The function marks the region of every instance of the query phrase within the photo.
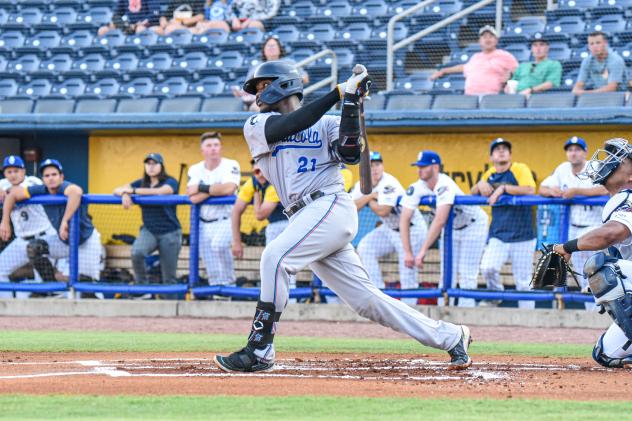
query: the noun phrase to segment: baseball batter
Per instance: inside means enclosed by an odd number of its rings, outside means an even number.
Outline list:
[[[241,176],[239,162],[222,157],[221,133],[215,132],[208,132],[201,135],[201,151],[205,160],[189,167],[187,193],[192,203],[200,203],[212,196],[223,196],[232,195],[236,192],[239,185]],[[235,281],[233,258],[231,252],[231,212],[233,205],[202,205],[200,212],[200,252],[206,269],[209,285],[231,284]]]
[[[55,234],[42,205],[18,205],[10,212],[10,218],[14,228],[15,238],[0,254],[0,282],[10,282],[9,276],[16,270],[30,261],[27,249],[30,243],[47,235]],[[12,155],[4,158],[3,163],[3,174],[5,178],[0,181],[0,197],[2,201],[12,188],[28,187],[43,184],[39,178],[32,176],[26,176],[25,165],[21,157]],[[50,272],[52,265],[46,257],[47,262],[43,262],[45,266],[33,265],[36,271],[41,268],[43,273],[39,273],[40,278],[46,281],[54,281],[54,273]],[[7,292],[0,292],[0,297],[11,297],[13,293]]]
[[[39,166],[44,185],[33,185],[18,189],[12,188],[10,194],[5,198],[0,229],[0,235],[5,242],[11,235],[10,215],[16,206],[16,203],[38,195],[63,195],[67,197],[67,204],[44,206],[45,212],[52,226],[57,232],[47,234],[37,240],[38,244],[33,259],[41,259],[49,257],[56,259],[69,257],[69,221],[76,211],[80,212],[79,241],[79,272],[95,280],[99,280],[101,261],[101,247],[100,235],[93,225],[91,219],[87,213],[87,206],[81,206],[82,190],[79,186],[64,180],[63,168],[60,162],[54,159],[46,159]]]
[[[566,141],[564,145],[567,161],[559,165],[551,175],[542,181],[539,192],[542,196],[570,198],[577,196],[599,196],[609,194],[603,186],[594,184],[589,178],[581,178],[577,176],[586,170],[587,160],[587,146],[585,140],[574,135]],[[597,227],[601,226],[601,217],[603,206],[572,205],[570,211],[568,238],[577,238]],[[593,253],[589,252],[577,252],[572,254],[572,263],[575,270],[579,271],[583,268],[586,261]],[[582,289],[586,289],[589,281],[581,275],[579,279]],[[586,303],[586,308],[594,308],[593,303]]]
[[[288,284],[291,276],[307,266],[345,302],[361,315],[388,327],[408,334],[423,344],[448,351],[451,357],[451,369],[464,369],[472,364],[467,352],[470,335],[467,327],[430,319],[407,305],[384,294],[372,284],[350,242],[357,232],[357,211],[350,195],[345,193],[339,163],[357,164],[360,160],[361,147],[359,113],[360,96],[367,95],[369,79],[366,68],[326,95],[301,108],[302,82],[300,74],[294,66],[278,61],[269,61],[260,65],[244,86],[245,91],[254,94],[261,112],[249,118],[244,124],[244,134],[251,153],[267,179],[273,184],[290,220],[288,227],[264,249],[261,259],[261,291],[247,345],[242,349],[227,356],[215,355],[215,362],[222,370],[230,372],[254,372],[272,369],[275,358],[273,340],[277,323],[288,300]],[[342,118],[324,114],[343,98]]]
[[[360,190],[360,182],[356,183],[351,193],[358,210],[367,206],[380,217],[382,224],[363,237],[358,246],[358,252],[373,284],[379,288],[385,287],[378,259],[387,254],[397,252],[399,260],[399,273],[401,288],[406,289],[418,288],[417,271],[415,267],[407,266],[404,259],[405,255],[403,246],[399,236],[401,207],[398,203],[399,196],[404,195],[405,191],[397,179],[384,171],[383,159],[380,153],[375,151],[370,154],[372,186],[372,193],[368,195],[363,195]],[[419,248],[425,239],[427,231],[427,224],[417,209],[412,213],[408,223],[410,232],[409,239],[415,249]],[[404,298],[402,301],[414,306],[418,300],[414,298]]]
[[[417,161],[411,164],[418,167],[419,180],[411,185],[402,199],[401,204],[403,208],[400,220],[400,230],[401,238],[405,252],[405,262],[408,267],[415,266],[421,268],[428,251],[442,233],[451,211],[454,211],[452,251],[453,275],[452,284],[456,285],[454,277],[458,272],[460,289],[476,289],[479,265],[487,237],[488,225],[488,216],[479,206],[470,206],[454,205],[456,196],[465,195],[462,191],[449,176],[440,172],[441,160],[440,156],[434,151],[421,151],[417,157]],[[436,196],[436,212],[423,245],[419,247],[412,246],[407,232],[412,216],[418,209],[421,197],[431,195]],[[475,300],[471,298],[459,298],[459,307],[475,307]],[[443,249],[443,240],[440,247]]]
[[[597,252],[586,261],[583,275],[587,277],[591,293],[594,295],[596,304],[606,310],[614,322],[597,341],[592,354],[594,360],[602,366],[614,368],[632,368],[632,260],[632,193],[632,148],[626,139],[616,138],[606,141],[604,149],[596,152],[588,163],[583,176],[590,178],[592,182],[603,185],[612,196],[603,209],[601,226],[563,244],[554,245],[554,250],[563,255],[568,262],[573,253],[584,251],[595,251],[608,249],[607,253]]]

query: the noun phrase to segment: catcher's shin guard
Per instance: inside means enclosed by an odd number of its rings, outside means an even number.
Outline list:
[[[44,281],[55,281],[55,270],[49,258],[49,245],[44,239],[32,239],[27,245],[27,256],[33,267]]]
[[[600,336],[593,350],[592,354],[593,360],[602,366],[609,368],[627,368],[632,369],[632,356],[629,356],[621,358],[615,358],[607,356],[604,352],[603,347],[603,340],[605,333]]]

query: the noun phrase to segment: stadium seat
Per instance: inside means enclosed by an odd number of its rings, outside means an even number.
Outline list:
[[[66,46],[72,49],[80,49],[85,48],[93,44],[94,35],[88,30],[76,30],[61,38],[60,46]]]
[[[616,14],[614,15],[606,15],[601,17],[596,21],[593,22],[589,27],[589,32],[596,31],[602,31],[610,35],[621,32],[624,32],[626,27],[626,19],[622,15]]]
[[[124,44],[126,39],[125,35],[122,31],[118,29],[114,29],[107,32],[104,36],[100,37],[94,39],[94,44],[102,46],[108,48],[115,48],[120,46]]]
[[[524,96],[519,94],[511,95],[500,94],[498,95],[486,95],[481,98],[480,103],[480,109],[513,109],[524,108],[526,104],[526,100]]]
[[[624,105],[625,99],[625,92],[607,92],[603,93],[595,93],[582,95],[578,96],[576,106],[578,108],[585,108],[592,107],[596,108],[607,107],[619,107]]]
[[[8,50],[8,51],[16,49],[23,46],[25,38],[23,34],[19,31],[8,31],[0,33],[0,49],[3,50]]]
[[[395,23],[394,32],[393,34],[395,42],[401,40],[408,36],[408,25],[400,21]],[[387,40],[387,26],[383,26],[385,27],[380,27],[373,30],[371,37],[373,41],[377,39],[382,40]]]
[[[89,8],[87,12],[80,13],[77,19],[77,21],[94,27],[98,27],[106,25],[112,22],[112,18],[113,14],[111,9],[106,6],[98,6]]]
[[[75,113],[114,113],[117,103],[116,99],[82,99],[77,102]]]
[[[77,70],[94,73],[100,71],[104,69],[106,60],[102,55],[94,53],[86,55],[82,58],[75,61],[72,65],[72,70]]]
[[[463,76],[456,74],[457,75],[452,75],[435,80],[433,88],[433,93],[459,93],[464,91],[465,80]]]
[[[352,68],[355,64],[355,56],[351,49],[345,48],[334,48],[333,50],[336,55],[337,65],[338,69],[347,68]],[[315,65],[319,67],[331,67],[332,60],[332,56],[326,56],[322,57],[315,62]]]
[[[138,68],[139,60],[137,56],[134,53],[129,52],[123,53],[105,62],[105,70],[113,70],[117,72],[129,72],[134,70]]]
[[[140,77],[134,79],[127,83],[123,84],[120,88],[120,93],[135,96],[146,96],[151,95],[154,89],[154,82],[148,77]]]
[[[519,19],[514,23],[508,24],[505,30],[505,35],[502,39],[506,42],[516,42],[522,40],[527,40],[534,34],[538,32],[544,32],[546,24],[545,20],[540,17],[527,16]]]
[[[73,78],[64,81],[53,86],[52,91],[51,89],[52,94],[57,94],[65,96],[74,97],[81,95],[85,92],[86,87],[85,83],[82,79],[78,78]]]
[[[350,16],[352,11],[352,6],[345,0],[333,0],[335,1],[328,2],[323,6],[316,11],[316,15],[328,18],[344,18]]]
[[[529,47],[526,44],[523,43],[519,44],[511,44],[504,47],[504,49],[510,53],[515,57],[518,62],[525,62],[529,61],[531,54]]]
[[[586,24],[581,16],[563,16],[557,20],[550,22],[546,25],[546,34],[549,35],[558,35],[556,34],[572,35],[584,33],[586,28]]]
[[[571,57],[571,50],[567,44],[562,42],[553,42],[549,44],[549,51],[548,58],[552,60],[557,60],[561,62],[568,61]]]
[[[292,4],[291,7],[282,8],[282,13],[288,16],[292,17],[307,18],[314,15],[316,11],[316,7],[311,1],[307,0],[302,0]]]
[[[208,56],[204,53],[199,51],[195,51],[186,54],[182,57],[174,59],[172,63],[172,68],[187,71],[194,71],[206,68],[208,63]]]
[[[357,23],[352,23],[338,33],[337,39],[346,41],[359,42],[367,41],[371,39],[371,28],[365,23],[359,22],[355,22]]]
[[[4,98],[11,97],[16,95],[18,90],[18,82],[14,79],[4,78],[0,80],[0,98]]]
[[[436,95],[432,108],[433,109],[458,109],[463,110],[476,109],[478,106],[478,96],[462,95]]]
[[[567,13],[571,10],[585,11],[588,9],[596,8],[599,4],[599,0],[559,0],[558,5],[558,9],[563,12],[567,12]]]
[[[116,110],[117,113],[154,113],[157,111],[159,99],[157,98],[150,98],[128,99],[127,98],[119,100]]]
[[[464,6],[460,0],[440,0],[426,7],[425,13],[431,14],[435,14],[443,16],[446,16],[454,14],[462,10]]]
[[[202,34],[196,35],[192,38],[191,43],[192,46],[197,45],[209,46],[220,45],[226,43],[228,39],[229,34],[225,31],[221,29],[211,29]]]
[[[8,21],[9,14],[8,13],[5,9],[0,8],[0,26],[5,25]]]
[[[301,48],[293,51],[289,56],[289,58],[293,60],[296,63],[298,63],[313,56],[316,53],[312,50],[307,48]],[[309,67],[314,66],[316,62],[312,62],[307,65],[307,67]]]
[[[190,84],[189,88],[189,92],[193,94],[204,95],[218,95],[225,91],[225,84],[222,78],[218,76],[209,76],[193,84]]]
[[[403,0],[393,5],[389,6],[389,14],[392,15],[398,14],[412,7],[417,5],[419,2],[416,0]],[[415,14],[418,15],[422,14],[425,12],[423,9],[419,11]]]
[[[154,86],[154,93],[160,95],[169,96],[169,97],[181,95],[186,94],[188,90],[188,82],[182,77],[172,77],[160,83],[159,83]]]
[[[43,51],[49,50],[57,47],[60,45],[61,39],[60,35],[56,31],[49,30],[45,31],[41,31],[33,36],[26,39],[24,43],[24,48],[31,48],[40,49]]]
[[[159,37],[156,45],[152,46],[153,47],[159,46],[161,44],[173,46],[182,46],[190,44],[192,40],[193,35],[190,30],[186,29],[180,29],[174,31],[167,35]]]
[[[243,43],[247,45],[251,45],[261,43],[264,39],[264,32],[263,32],[257,28],[246,28],[238,32],[233,35],[233,40],[238,43]]]
[[[217,96],[215,97],[205,99],[202,105],[200,112],[207,113],[227,113],[238,112],[243,111],[243,105],[242,100],[233,96]]]
[[[368,111],[379,111],[383,110],[386,102],[386,96],[381,94],[372,94],[364,100],[364,109]]]
[[[18,89],[18,94],[27,96],[33,98],[49,95],[52,89],[52,85],[50,81],[46,79],[36,79],[26,84],[21,85]]]
[[[244,64],[244,59],[240,52],[234,51],[223,51],[220,55],[209,60],[209,66],[213,66],[227,70],[231,69],[235,69],[240,67]]]
[[[463,64],[467,62],[474,54],[481,51],[480,45],[476,44],[472,44],[461,50],[453,52],[450,57],[450,63],[457,64]]]
[[[282,44],[286,45],[299,40],[300,34],[301,34],[297,27],[293,25],[284,25],[278,27],[274,30],[272,34],[280,40]]]
[[[17,29],[27,29],[32,27],[38,24],[42,21],[43,15],[42,11],[39,8],[31,7],[29,8],[24,8],[18,11],[9,14],[8,20],[5,26],[6,28]]]
[[[158,111],[160,113],[166,112],[189,113],[194,113],[199,111],[202,100],[202,98],[195,96],[184,96],[186,97],[172,98],[167,98],[161,101]]]
[[[0,101],[0,114],[30,114],[33,108],[33,100],[29,99],[7,99]],[[1,89],[2,82],[0,82],[0,93],[2,88]]]
[[[329,42],[334,40],[336,35],[336,31],[331,24],[322,23],[321,24],[317,24],[306,30],[302,35],[302,39],[305,39],[309,41],[317,41],[325,43]]]
[[[429,78],[433,71],[424,71],[422,72],[415,73],[405,78],[399,78],[396,80],[395,87],[398,90],[416,92],[427,92],[432,90],[434,85],[434,81],[430,80]]]
[[[72,66],[73,61],[69,54],[58,54],[53,56],[48,59],[41,62],[39,68],[45,70],[57,72],[65,72],[70,70]]]
[[[77,14],[76,10],[72,7],[54,7],[53,10],[44,14],[41,23],[55,26],[64,27],[67,25],[75,23],[77,20]]]
[[[5,57],[0,55],[0,72],[2,72],[6,70],[8,63],[7,59]]]
[[[50,114],[68,113],[72,113],[74,109],[75,105],[75,101],[71,99],[39,99],[36,103],[34,108],[33,113]]]
[[[106,78],[97,81],[87,86],[85,93],[102,97],[106,97],[116,95],[119,91],[119,82],[112,78]]]
[[[388,5],[382,0],[370,0],[359,3],[359,5],[353,8],[352,12],[352,16],[366,17],[372,20],[382,18],[387,16],[388,10]]]
[[[616,49],[617,53],[628,63],[632,62],[632,43],[629,43],[625,45],[617,48]],[[632,73],[628,73],[628,74],[632,74]]]
[[[571,93],[543,93],[541,94],[537,94],[531,95],[528,101],[527,108],[572,108],[574,104],[575,100],[575,96]]]
[[[7,66],[7,71],[13,71],[25,73],[35,72],[39,68],[40,60],[37,55],[33,54],[28,54],[19,57],[15,60],[9,62]]]
[[[141,60],[139,64],[139,68],[142,68],[155,71],[160,71],[170,69],[172,65],[173,60],[170,54],[166,52],[160,52],[152,55],[145,59]]]
[[[129,35],[125,38],[125,42],[122,48],[131,47],[148,47],[156,44],[158,39],[158,35],[154,31],[148,30],[133,35]]]
[[[572,70],[572,71],[564,73],[562,77],[560,88],[566,90],[571,90],[573,87],[578,76],[578,70]]]
[[[432,102],[432,95],[418,95],[398,94],[390,95],[385,109],[387,111],[408,111],[429,110]]]

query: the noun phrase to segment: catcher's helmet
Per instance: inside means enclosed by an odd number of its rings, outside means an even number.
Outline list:
[[[269,61],[261,64],[257,67],[252,77],[246,81],[243,87],[244,91],[253,95],[257,94],[256,87],[257,83],[262,80],[272,80],[272,83],[261,93],[260,100],[267,104],[273,104],[292,95],[297,95],[301,101],[303,97],[303,85],[301,73],[293,65],[283,61]]]
[[[589,178],[595,183],[603,185],[625,159],[632,158],[632,147],[625,138],[614,138],[605,142],[604,149],[600,149],[595,152],[588,163],[584,172],[580,174],[583,178]]]

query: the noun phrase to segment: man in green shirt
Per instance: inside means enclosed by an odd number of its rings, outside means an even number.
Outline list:
[[[540,33],[536,33],[531,40],[531,51],[534,61],[520,64],[511,79],[518,82],[514,92],[510,91],[512,83],[508,83],[505,89],[505,93],[519,93],[523,95],[529,96],[534,93],[539,93],[550,89],[554,87],[559,87],[562,74],[562,67],[559,61],[548,59],[549,45],[548,40]]]

